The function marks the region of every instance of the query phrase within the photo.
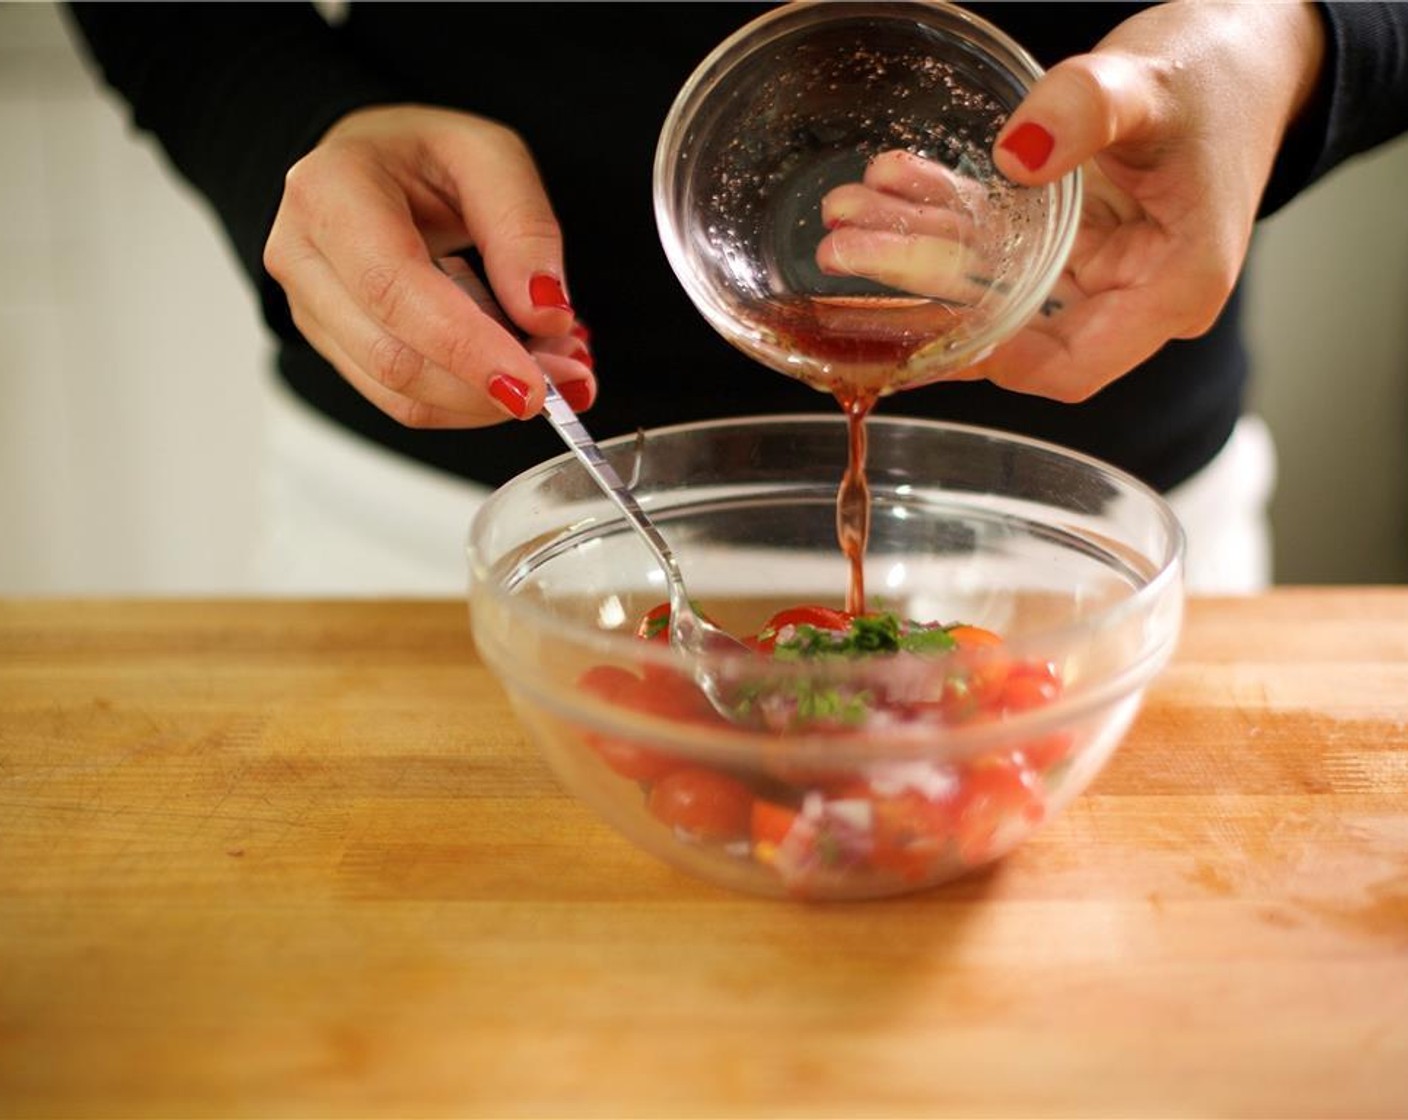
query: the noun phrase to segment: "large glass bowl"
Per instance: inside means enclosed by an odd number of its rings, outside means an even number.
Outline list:
[[[995,169],[991,153],[1000,130],[1043,72],[1027,51],[997,28],[954,4],[903,0],[797,0],[761,15],[722,43],[699,65],[680,91],[662,128],[652,176],[657,226],[669,261],[692,301],[723,336],[764,364],[828,392],[843,387],[881,395],[941,377],[980,360],[1039,311],[1059,277],[1079,226],[1082,188],[1079,171],[1041,188],[1019,187]]]
[[[509,481],[482,506],[469,533],[471,624],[477,647],[561,781],[631,841],[687,871],[736,889],[809,899],[860,898],[915,891],[1002,856],[1062,809],[1100,771],[1135,716],[1144,688],[1174,650],[1182,609],[1182,531],[1165,501],[1136,480],[1098,461],[1029,439],[939,422],[877,416],[870,421],[871,534],[865,566],[870,608],[925,622],[969,623],[1001,635],[1001,645],[965,645],[948,653],[782,663],[751,653],[710,663],[714,678],[770,698],[898,697],[890,716],[852,724],[845,705],[811,705],[817,720],[731,725],[708,707],[692,673],[665,643],[636,637],[637,620],[665,599],[663,576],[649,553],[570,455],[554,459]],[[849,572],[836,540],[835,496],[848,451],[843,418],[799,415],[683,425],[607,442],[607,454],[676,550],[695,602],[736,633],[756,633],[775,608],[800,604],[841,606]]]

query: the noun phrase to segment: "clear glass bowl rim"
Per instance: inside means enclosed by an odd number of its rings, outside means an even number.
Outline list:
[[[1186,543],[1182,526],[1162,495],[1132,475],[1093,456],[1035,438],[976,425],[899,416],[871,416],[867,421],[874,442],[877,429],[891,427],[960,435],[1028,449],[1094,472],[1116,487],[1148,503],[1160,520],[1167,544],[1163,556],[1150,558],[1154,574],[1128,596],[1073,623],[1033,630],[1003,644],[1003,655],[1019,658],[1060,650],[1151,609],[1181,578]],[[524,471],[501,486],[477,510],[471,522],[467,542],[472,598],[485,595],[520,624],[615,662],[679,670],[682,663],[668,646],[640,641],[631,630],[610,631],[570,622],[514,593],[492,578],[492,563],[480,543],[496,513],[533,484],[562,469],[582,469],[572,452],[565,452]],[[1055,729],[1143,687],[1168,659],[1177,638],[1176,629],[1158,648],[1150,649],[1114,673],[1067,690],[1054,703],[1003,720],[944,729],[942,753],[959,756],[1018,735],[1034,735]],[[720,429],[834,427],[843,432],[846,421],[840,414],[798,413],[727,418],[679,424],[646,430],[645,440],[692,435]],[[717,728],[702,730],[660,719],[645,720],[662,746],[721,757],[734,751],[718,744],[776,741],[776,734],[740,730],[721,737]],[[588,698],[564,704],[561,694],[521,677],[514,685],[533,693],[534,702],[604,731],[621,726],[620,711]],[[864,736],[828,734],[794,736],[799,744],[812,740],[838,759],[848,739],[856,739],[858,754],[864,755]],[[593,525],[594,531],[632,532],[614,508],[608,518]],[[806,676],[807,664],[784,665],[768,662],[768,674]],[[604,451],[635,446],[640,436],[632,433],[600,442]],[[715,665],[757,663],[750,653],[711,657]],[[932,757],[934,733],[930,728],[924,744],[916,744],[914,757]]]

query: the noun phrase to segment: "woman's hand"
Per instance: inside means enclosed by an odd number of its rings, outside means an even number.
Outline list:
[[[1065,271],[1042,312],[984,361],[950,376],[963,379],[986,378],[1007,388],[1066,401],[1083,400],[1142,362],[1173,338],[1195,337],[1213,326],[1243,267],[1258,207],[1284,133],[1308,101],[1320,71],[1325,44],[1320,18],[1309,3],[1223,3],[1177,0],[1148,9],[1117,26],[1091,53],[1063,60],[1041,79],[998,136],[994,159],[1003,175],[1022,185],[1047,184],[1083,164],[1086,172],[1083,220]],[[901,153],[888,153],[871,163],[863,183],[831,192],[822,216],[832,230],[817,252],[824,271],[866,275],[899,288],[961,303],[976,298],[967,287],[982,265],[966,258],[964,221],[981,221],[981,199],[950,173]]]
[[[416,428],[476,427],[534,415],[542,408],[544,373],[549,374],[572,406],[585,409],[596,393],[590,355],[566,294],[560,231],[530,154],[516,134],[496,123],[464,113],[417,106],[383,106],[354,111],[332,127],[314,150],[291,169],[264,254],[265,267],[286,291],[295,324],[312,345],[366,398],[397,421]],[[492,292],[473,298],[436,261],[468,246],[479,251]]]

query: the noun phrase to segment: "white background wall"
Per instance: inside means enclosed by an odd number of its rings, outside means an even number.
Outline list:
[[[267,363],[252,299],[205,212],[167,177],[148,144],[134,140],[115,104],[97,93],[50,4],[0,5],[0,362],[0,592],[193,592],[244,588],[256,498],[251,470],[260,437],[260,372]]]
[[[268,354],[251,297],[203,205],[169,176],[149,143],[130,134],[122,110],[95,87],[50,4],[0,3],[0,593],[236,593],[250,591],[250,543],[258,499],[256,475]],[[1282,473],[1274,509],[1280,582],[1408,582],[1408,208],[1403,205],[1408,145],[1402,142],[1323,183],[1269,223],[1252,264],[1252,339],[1259,376],[1257,402],[1278,437]]]

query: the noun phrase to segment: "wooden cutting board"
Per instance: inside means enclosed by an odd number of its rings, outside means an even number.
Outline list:
[[[630,847],[557,788],[474,655],[460,603],[0,601],[0,1116],[1125,1116],[1408,1116],[1408,590],[1286,590],[1253,599],[1193,602],[1181,649],[1112,765],[1070,810],[997,868],[921,896],[882,902],[811,906],[737,896],[687,878]]]

